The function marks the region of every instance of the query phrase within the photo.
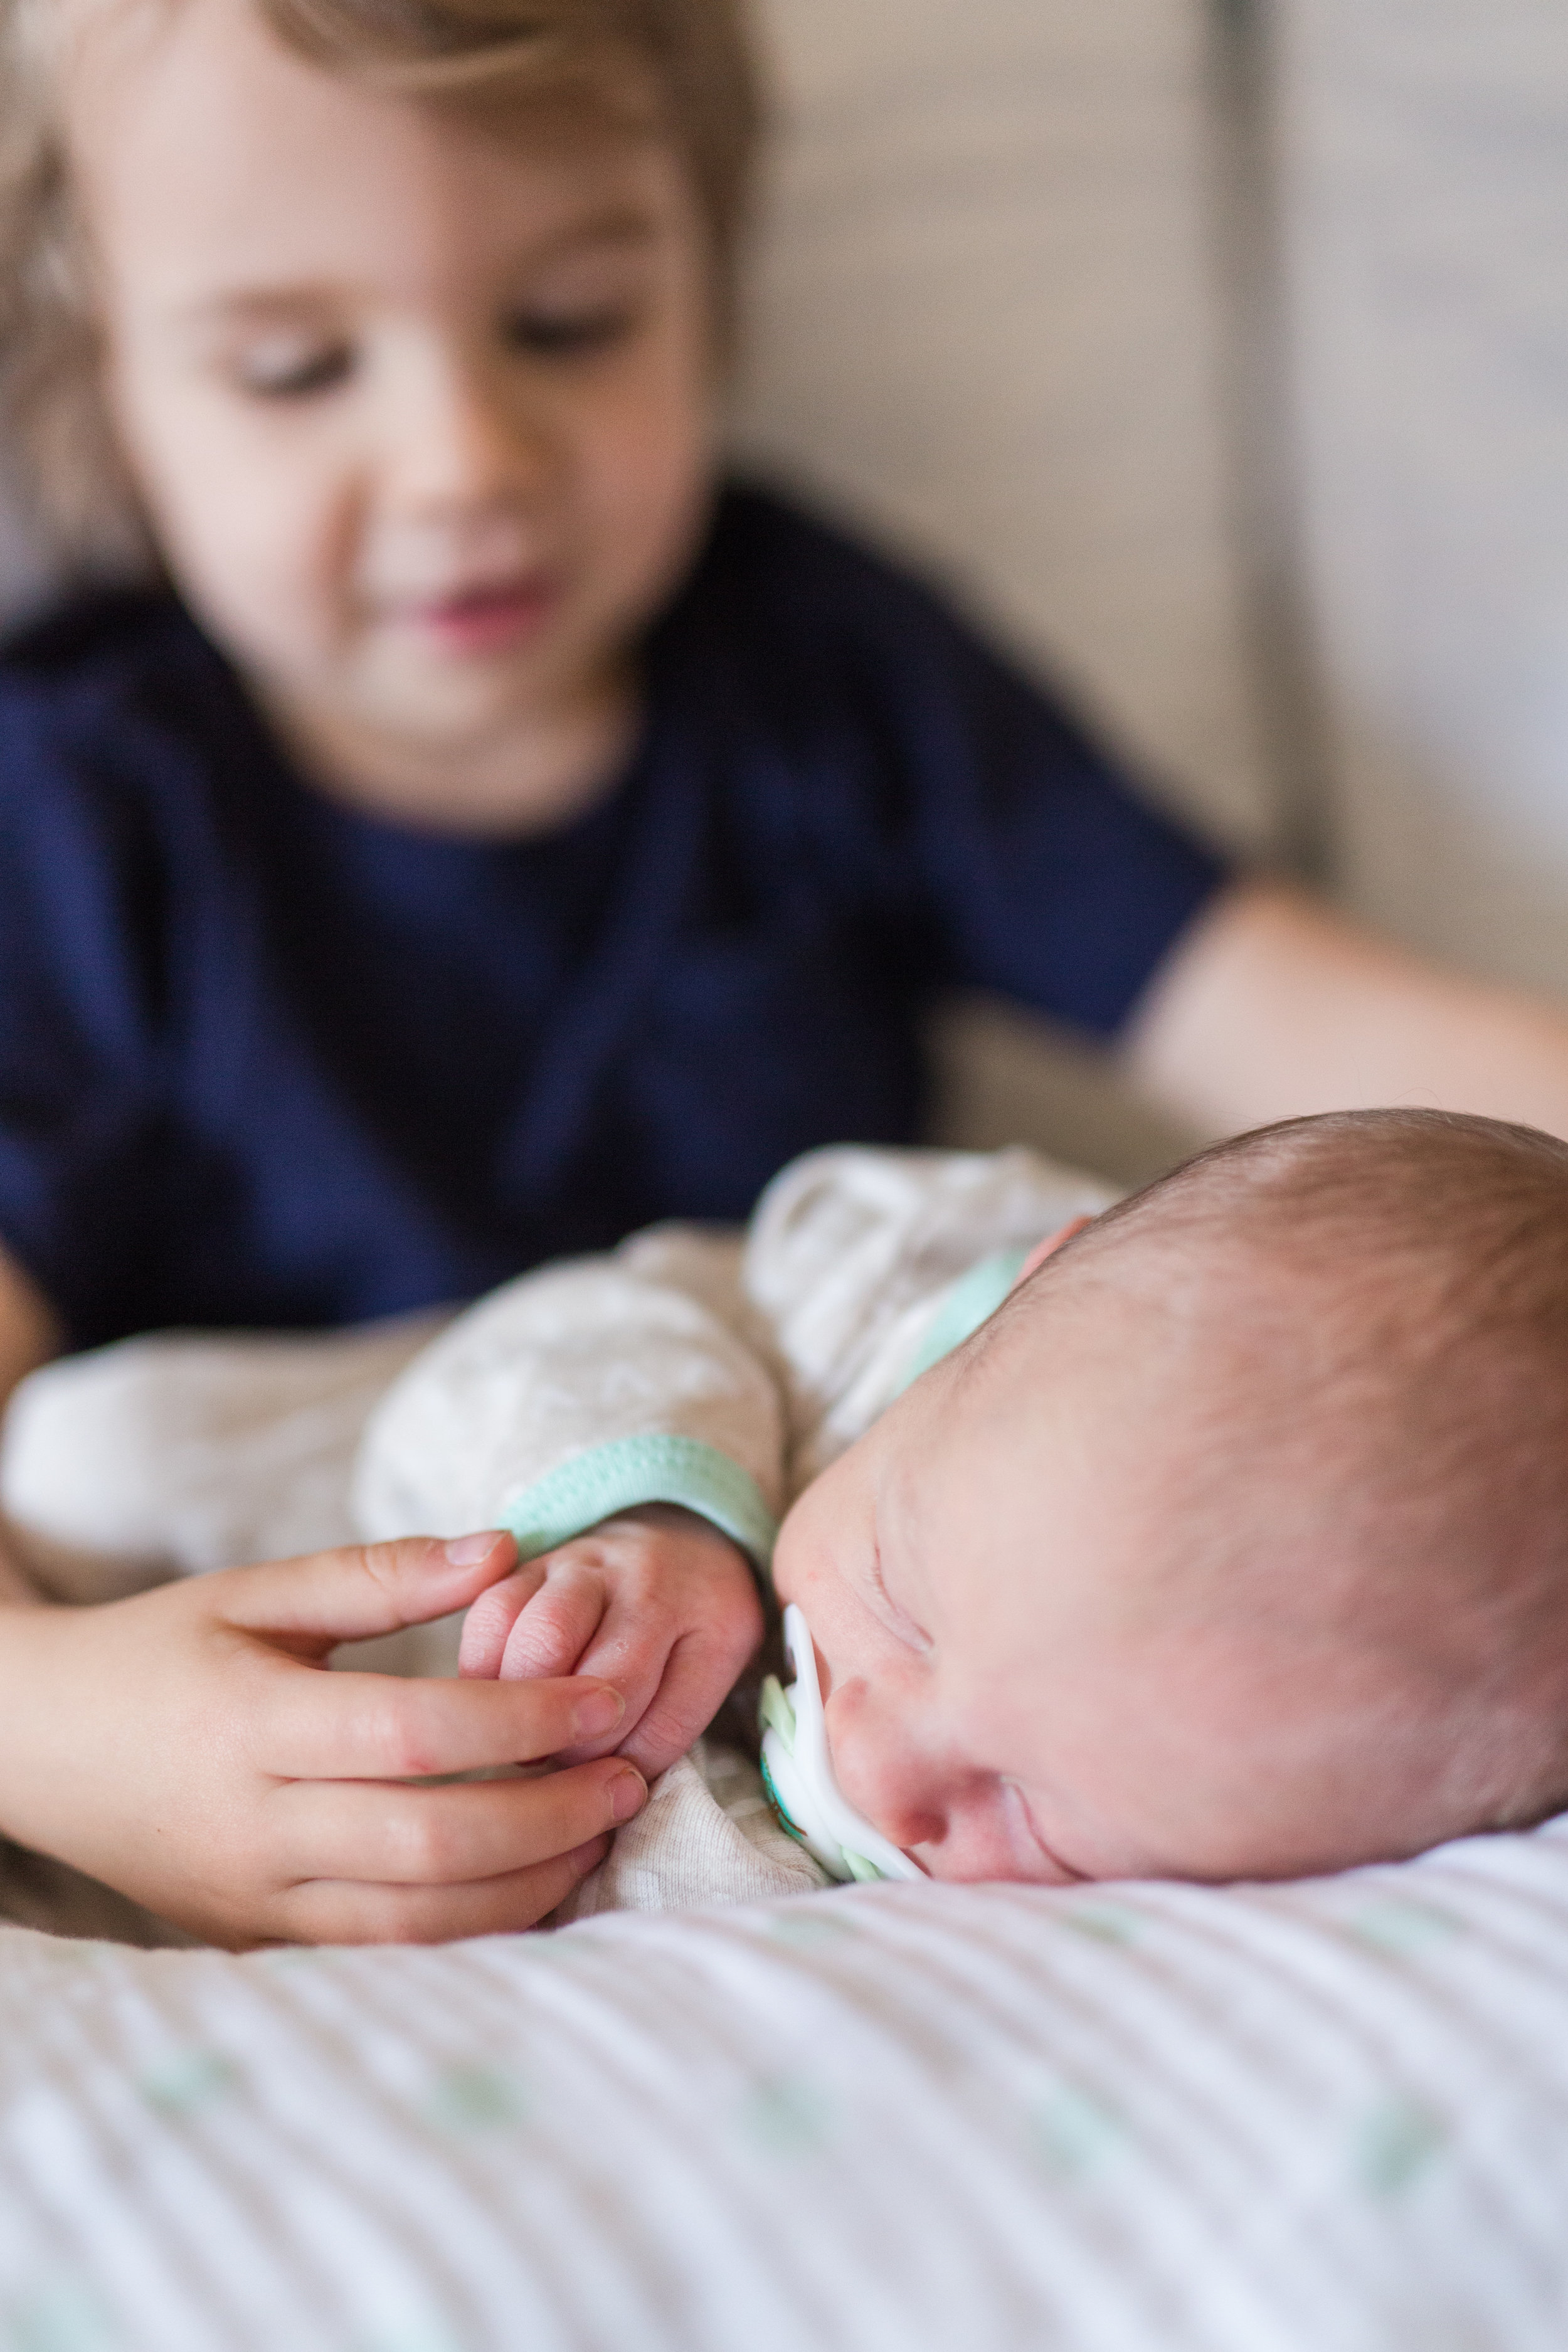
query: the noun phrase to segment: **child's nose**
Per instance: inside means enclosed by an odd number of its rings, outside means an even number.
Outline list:
[[[427,365],[399,410],[391,472],[397,503],[415,519],[442,520],[497,506],[524,504],[538,495],[551,475],[551,453],[547,435],[521,411],[516,388],[502,380],[499,372],[449,359]]]

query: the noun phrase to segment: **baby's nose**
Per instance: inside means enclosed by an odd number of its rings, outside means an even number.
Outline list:
[[[825,1720],[835,1779],[847,1801],[894,1844],[904,1850],[940,1840],[942,1830],[938,1776],[896,1709],[882,1707],[865,1681],[851,1681],[834,1690],[826,1705]]]

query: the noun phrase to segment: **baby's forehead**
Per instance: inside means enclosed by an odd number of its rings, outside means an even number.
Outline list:
[[[1400,1433],[1432,1407],[1427,1391],[1434,1359],[1441,1357],[1452,1404],[1466,1402],[1479,1365],[1465,1349],[1448,1365],[1452,1328],[1466,1318],[1452,1303],[1458,1259],[1401,1251],[1370,1232],[1346,1246],[1322,1247],[1275,1202],[1234,1217],[1205,1202],[1197,1214],[1151,1213],[1110,1223],[1102,1236],[1088,1233],[1013,1297],[974,1349],[966,1381],[985,1412],[1006,1397],[1020,1429],[1071,1414],[1079,1443],[1116,1465],[1131,1505],[1188,1510],[1221,1479],[1318,1479],[1396,1444]],[[1026,1475],[1032,1447],[1021,1445],[1018,1470]]]

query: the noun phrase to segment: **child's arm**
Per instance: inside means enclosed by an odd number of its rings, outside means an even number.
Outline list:
[[[745,1327],[737,1244],[668,1231],[643,1238],[616,1255],[543,1269],[506,1286],[450,1326],[395,1382],[368,1426],[356,1478],[356,1511],[363,1532],[385,1538],[416,1526],[445,1532],[477,1524],[502,1524],[516,1536],[526,1564],[477,1603],[464,1633],[463,1669],[469,1675],[597,1675],[611,1678],[628,1702],[625,1725],[579,1754],[616,1747],[648,1774],[663,1769],[705,1727],[757,1644],[763,1622],[754,1570],[765,1568],[784,1488],[784,1411],[775,1377]]]
[[[1434,966],[1299,892],[1260,881],[1224,891],[1179,943],[1136,1015],[1127,1044],[1132,1075],[1203,1132],[1217,1134],[1325,1109],[1414,1102],[1523,1121],[1568,1136],[1568,1014],[1546,1000]]]
[[[552,1757],[609,1734],[626,1713],[618,1694],[602,1683],[559,1679],[506,1684],[395,1678],[321,1670],[338,1643],[387,1633],[466,1606],[515,1562],[511,1541],[493,1532],[445,1546],[426,1538],[213,1574],[101,1606],[0,1608],[0,1832],[82,1868],[205,1938],[235,1948],[268,1941],[432,1940],[526,1927],[551,1910],[605,1852],[604,1833],[640,1807],[645,1787],[627,1762],[614,1757],[541,1777],[427,1788],[406,1780]]]

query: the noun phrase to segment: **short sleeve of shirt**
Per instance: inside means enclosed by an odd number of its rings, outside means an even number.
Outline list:
[[[774,725],[800,776],[818,779],[815,826],[828,864],[868,889],[889,913],[927,983],[993,989],[1101,1037],[1116,1033],[1180,933],[1230,873],[1226,859],[1138,791],[1071,716],[909,578],[766,500],[756,500],[733,533],[735,568],[751,581],[736,600],[756,616],[748,694],[771,704]]]

